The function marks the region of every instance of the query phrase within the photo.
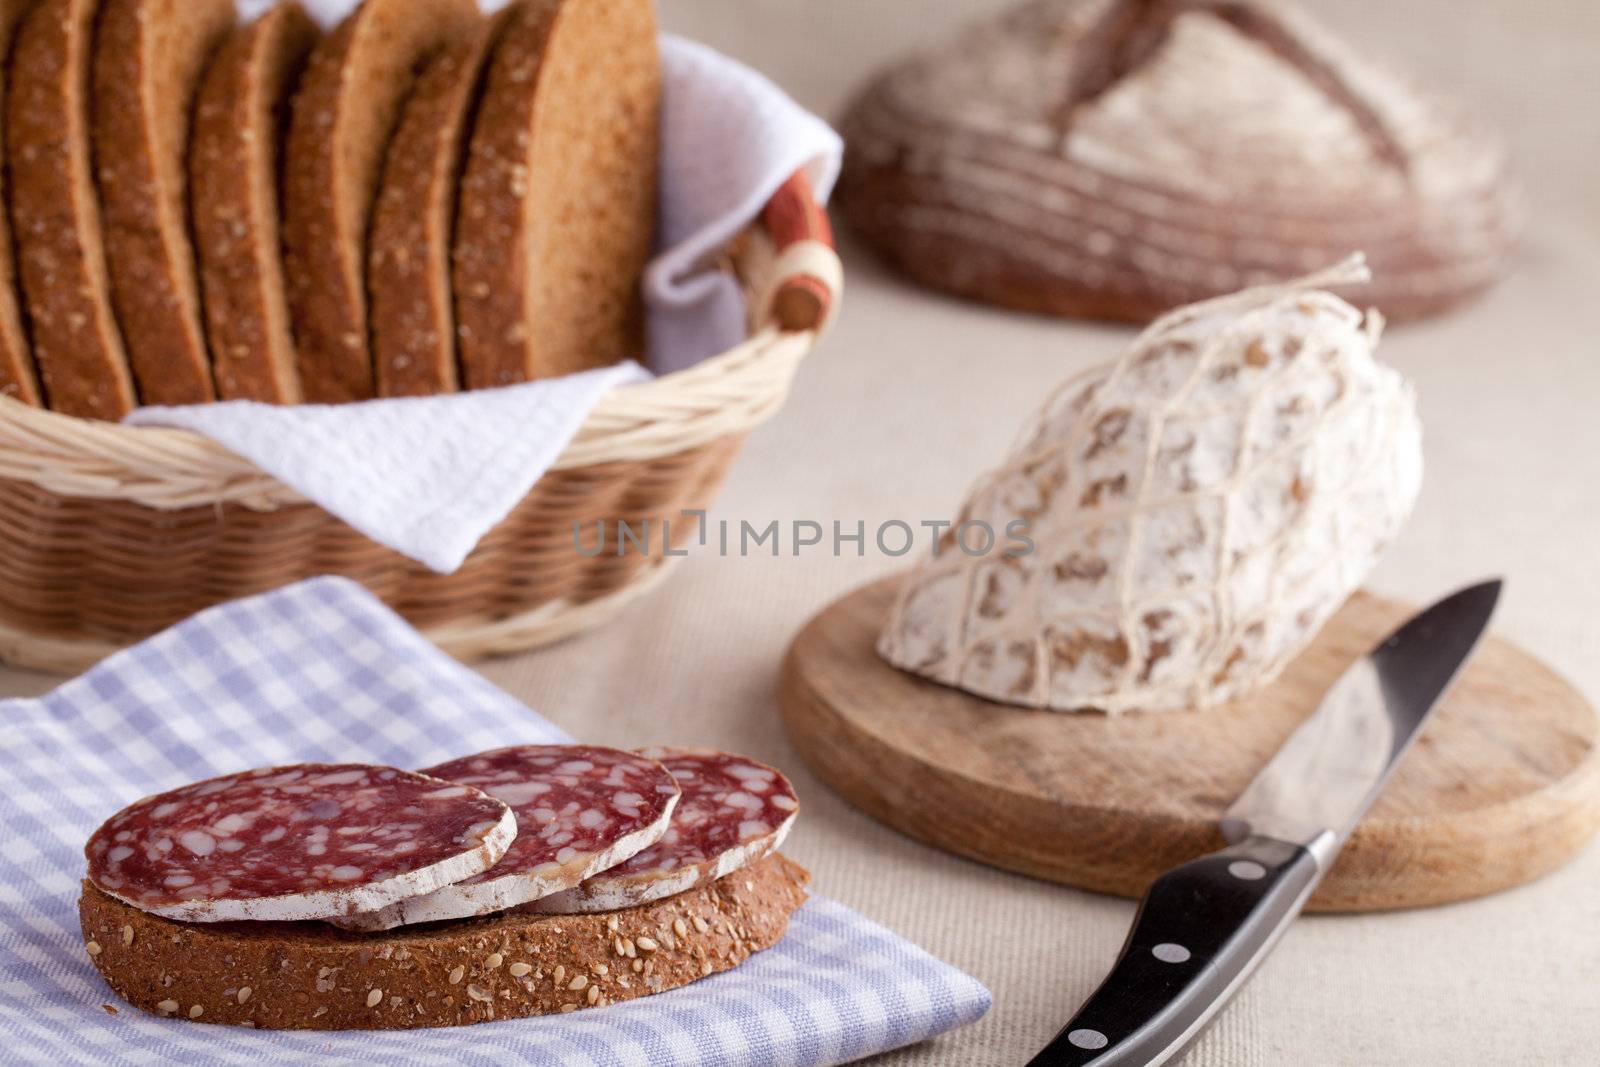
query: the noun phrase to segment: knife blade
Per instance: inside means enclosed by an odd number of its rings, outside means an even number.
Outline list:
[[[1164,1063],[1188,1045],[1250,975],[1299,912],[1484,635],[1504,584],[1497,579],[1462,589],[1413,616],[1344,672],[1319,704],[1226,811],[1219,826],[1228,847],[1162,874],[1146,893],[1116,965],[1087,1001],[1029,1067],[1142,1067]]]

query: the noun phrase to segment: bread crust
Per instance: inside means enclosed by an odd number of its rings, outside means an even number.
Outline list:
[[[96,0],[40,0],[23,19],[12,53],[4,132],[11,177],[10,206],[24,300],[36,360],[50,408],[66,414],[117,421],[138,402],[123,342],[112,308],[101,219],[91,160],[90,57]]]
[[[31,347],[23,321],[19,287],[9,212],[0,207],[0,393],[34,406],[42,404],[42,397]],[[31,0],[0,0],[0,55],[8,56],[21,18],[31,4]],[[0,141],[0,206],[10,202],[6,184],[9,179],[2,141]],[[0,116],[4,115],[7,78],[0,77]]]
[[[895,267],[930,287],[1002,306],[1054,314],[1144,321],[1170,308],[1246,287],[1289,279],[1362,250],[1373,268],[1373,281],[1346,294],[1394,319],[1428,316],[1480,294],[1508,270],[1523,212],[1497,144],[1329,36],[1292,7],[1262,1],[1143,4],[1128,0],[1034,0],[979,24],[942,46],[898,64],[868,85],[847,110],[840,127],[848,147],[837,199],[846,220]]]
[[[379,396],[410,396],[454,392],[459,388],[450,264],[458,192],[472,120],[477,107],[485,64],[502,18],[487,21],[470,36],[443,49],[428,64],[406,104],[387,154],[381,186],[373,216],[369,258],[372,340]]]
[[[289,0],[271,8],[252,24],[234,30],[210,63],[197,96],[190,159],[190,192],[202,286],[204,316],[218,398],[289,404],[302,400],[284,280],[279,201],[279,170],[290,96],[319,33],[300,5]]]
[[[285,268],[303,391],[308,401],[335,403],[370,398],[375,394],[366,291],[367,234],[386,147],[417,69],[436,49],[468,32],[480,17],[472,0],[367,0],[315,47],[295,98],[285,158],[284,216]]]
[[[453,258],[460,361],[469,388],[490,387],[569,373],[642,356],[644,319],[639,283],[653,234],[661,78],[652,0],[525,0],[514,8],[493,57],[463,179]]]
[[[201,317],[201,299],[190,227],[186,164],[194,100],[204,66],[236,19],[233,0],[101,0],[93,56],[95,169],[104,217],[104,230],[114,309],[142,401],[154,404],[200,404],[216,398]]]
[[[569,1011],[661,992],[731,968],[783,937],[791,914],[804,902],[807,872],[782,856],[773,856],[707,886],[639,908],[582,916],[538,916],[520,912],[371,934],[349,933],[321,923],[190,924],[168,920],[125,905],[85,882],[79,908],[86,951],[107,982],[123,999],[151,1013],[206,1022],[283,1029],[403,1029],[452,1025]]]

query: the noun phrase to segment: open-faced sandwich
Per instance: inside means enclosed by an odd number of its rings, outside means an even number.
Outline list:
[[[634,753],[587,745],[522,745],[481,753],[415,772],[366,764],[301,764],[238,772],[142,799],[113,816],[89,838],[80,912],[86,950],[110,986],[129,1003],[158,1015],[264,1028],[379,1029],[442,1026],[569,1011],[668,990],[731,968],[780,939],[805,896],[806,871],[775,853],[799,810],[793,787],[779,771],[741,757],[705,749],[649,749]]]

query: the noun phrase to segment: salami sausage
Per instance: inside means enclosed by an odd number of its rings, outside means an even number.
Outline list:
[[[615,749],[580,745],[526,745],[498,749],[428,768],[423,773],[479,789],[510,805],[520,827],[516,841],[494,868],[423,896],[404,899],[376,912],[343,917],[335,921],[346,929],[381,930],[405,924],[463,918],[511,908],[572,887],[630,857],[663,836],[680,793],[673,776],[655,760]]]
[[[514,815],[505,804],[471,787],[393,768],[358,764],[304,764],[247,771],[207,780],[143,799],[116,814],[97,830],[86,845],[89,878],[99,889],[142,910],[188,922],[321,919],[379,908],[487,870],[503,856],[518,832]]]
[[[647,748],[639,754],[661,761],[677,781],[683,792],[667,831],[658,842],[571,890],[549,895],[530,904],[529,910],[545,913],[584,913],[629,907],[686,891],[719,878],[773,852],[787,834],[800,807],[791,783],[778,770],[742,757],[707,749]]]

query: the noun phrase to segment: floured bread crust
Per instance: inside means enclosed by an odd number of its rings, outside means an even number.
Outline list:
[[[284,1029],[399,1029],[457,1025],[596,1007],[665,991],[732,968],[781,939],[793,912],[805,901],[806,871],[779,855],[700,888],[641,908],[583,916],[537,916],[519,912],[372,934],[349,933],[321,923],[182,924],[137,910],[85,883],[79,909],[86,950],[95,966],[121,998],[153,1014],[210,1023]]]
[[[455,392],[459,387],[450,264],[458,192],[472,120],[476,112],[484,68],[500,20],[485,21],[472,35],[443,49],[427,66],[406,104],[386,157],[381,187],[373,215],[370,254],[372,340],[379,396],[408,396]]]
[[[1069,381],[1043,408],[1011,457],[976,486],[958,519],[1003,531],[1018,518],[1028,522],[1032,553],[969,555],[953,544],[909,576],[879,642],[879,652],[896,666],[996,701],[1057,710],[1158,711],[1211,706],[1275,678],[1361,581],[1406,520],[1421,483],[1421,433],[1412,389],[1399,374],[1373,360],[1382,318],[1363,315],[1321,287],[1359,282],[1367,272],[1354,261],[1324,274],[1180,309],[1156,322],[1117,360]]]
[[[298,403],[302,398],[284,281],[279,198],[279,174],[290,96],[319,33],[314,24],[297,3],[286,0],[230,35],[206,70],[196,103],[191,151],[190,193],[204,299],[204,315],[218,397],[225,400],[243,399],[280,404]]]
[[[9,210],[0,210],[0,394],[37,407],[43,402],[31,347],[23,321]],[[0,55],[9,55],[21,17],[30,6],[31,0],[0,0]],[[4,144],[0,141],[0,205],[9,204],[9,193],[6,187],[9,177],[4,157]],[[0,116],[4,115],[7,78],[0,78]]]
[[[841,124],[848,148],[838,199],[849,222],[900,268],[926,284],[998,304],[1054,313],[1145,320],[1173,306],[1296,275],[1364,248],[1376,280],[1358,296],[1393,318],[1430,314],[1478,293],[1506,271],[1522,215],[1500,148],[1444,105],[1421,95],[1284,4],[1211,0],[1030,0],[888,70],[856,99]]]
[[[190,228],[187,163],[193,105],[204,66],[236,19],[234,0],[101,0],[94,52],[94,154],[114,306],[142,401],[149,404],[188,404],[208,402],[216,397],[202,324],[200,292]]]
[[[284,201],[285,267],[303,390],[307,401],[337,403],[375,396],[366,293],[367,236],[386,147],[419,67],[442,46],[470,31],[480,18],[473,0],[367,0],[315,48],[295,99],[286,153]]]
[[[650,0],[527,0],[515,6],[493,56],[462,185],[453,259],[460,362],[469,388],[484,388],[570,373],[642,356],[644,319],[639,283],[653,234],[659,130],[660,75],[654,5]]]
[[[25,306],[37,365],[51,409],[65,414],[117,421],[138,403],[122,337],[112,310],[99,202],[95,187],[91,149],[90,53],[97,5],[95,0],[39,0],[23,19],[11,54],[5,130],[10,179],[10,208]]]

